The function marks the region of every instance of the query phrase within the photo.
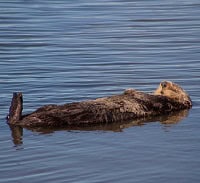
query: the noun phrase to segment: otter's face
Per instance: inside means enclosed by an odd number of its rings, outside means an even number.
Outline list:
[[[178,85],[170,81],[164,81],[162,82],[161,82],[159,86],[154,93],[156,95],[162,95],[170,98],[178,102],[188,106],[189,107],[193,106],[192,105],[191,99],[190,98],[188,94]]]

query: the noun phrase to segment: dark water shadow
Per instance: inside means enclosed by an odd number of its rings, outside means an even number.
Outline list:
[[[89,126],[71,126],[59,128],[26,128],[26,129],[42,134],[47,134],[52,133],[56,131],[107,131],[118,132],[122,132],[123,130],[124,129],[136,126],[141,126],[147,124],[151,122],[160,122],[161,124],[170,126],[178,123],[188,116],[189,110],[183,110],[181,111],[172,113],[167,115],[163,115],[154,117],[150,117],[141,119],[137,119],[127,122],[122,122],[106,124],[101,124]],[[11,134],[13,139],[13,143],[16,145],[21,145],[23,142],[23,128],[19,126],[12,125],[8,125],[10,126]]]
[[[19,126],[11,125],[9,125],[11,132],[12,139],[14,144],[16,145],[20,145],[23,144],[23,128]]]

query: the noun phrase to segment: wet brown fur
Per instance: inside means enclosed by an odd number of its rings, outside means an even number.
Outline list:
[[[154,93],[156,95],[160,95],[168,97],[174,100],[179,102],[179,103],[187,105],[192,106],[192,104],[191,100],[189,96],[186,92],[185,90],[184,90],[178,85],[170,81],[165,81],[161,82],[159,86]]]
[[[54,127],[71,126],[90,125],[100,123],[106,123],[127,121],[133,119],[139,118],[143,118],[149,116],[157,116],[163,114],[168,114],[172,112],[191,108],[192,104],[190,99],[186,92],[178,85],[167,81],[163,81],[159,86],[157,90],[153,94],[149,94],[138,91],[131,89],[125,90],[125,92],[121,94],[103,98],[99,98],[95,100],[90,100],[81,102],[77,102],[63,105],[47,105],[42,107],[38,109],[34,112],[30,114],[22,116],[19,110],[16,111],[16,102],[11,103],[10,111],[8,121],[9,124],[13,124],[18,125],[25,127]],[[18,102],[17,106],[21,106],[22,111],[22,94],[14,94],[12,102],[17,100]]]

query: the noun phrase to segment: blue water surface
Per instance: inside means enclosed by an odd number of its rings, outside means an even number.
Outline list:
[[[0,182],[5,183],[18,182],[22,183],[59,182],[81,183],[86,182],[119,182],[178,183],[200,183],[200,137],[199,133],[200,87],[200,4],[199,0],[170,0],[166,1],[156,0],[137,0],[133,1],[117,0],[75,0],[71,1],[59,0],[34,0],[30,1],[17,0],[0,1],[0,109]],[[179,84],[188,92],[193,101],[193,107],[187,114],[176,116],[176,120],[172,119],[162,122],[158,120],[138,125],[134,123],[98,128],[72,130],[68,129],[49,131],[38,131],[23,129],[23,136],[18,136],[7,126],[5,118],[8,112],[13,92],[20,91],[24,94],[24,113],[31,112],[43,105],[55,103],[60,104],[96,98],[120,93],[127,88],[133,88],[147,92],[152,92],[162,80],[170,80]]]

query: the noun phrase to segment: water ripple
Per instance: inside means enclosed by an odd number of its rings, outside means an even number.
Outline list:
[[[198,113],[200,101],[199,95],[200,49],[199,35],[200,29],[200,7],[199,0],[186,0],[152,1],[96,0],[78,1],[51,0],[45,1],[35,0],[29,1],[14,0],[12,1],[0,2],[0,62],[1,107],[0,116],[1,122],[0,183],[15,182],[125,182],[157,182],[199,182],[199,157]],[[13,91],[22,91],[24,95],[24,113],[30,112],[42,105],[53,103],[58,104],[83,100],[120,93],[126,88],[134,88],[148,92],[153,91],[161,80],[172,80],[178,83],[186,89],[194,102],[194,106],[187,119],[175,125],[162,125],[156,122],[140,127],[131,127],[119,133],[100,131],[61,131],[49,133],[40,133],[24,130],[23,137],[15,141],[9,128],[6,124],[5,117],[8,111]]]

